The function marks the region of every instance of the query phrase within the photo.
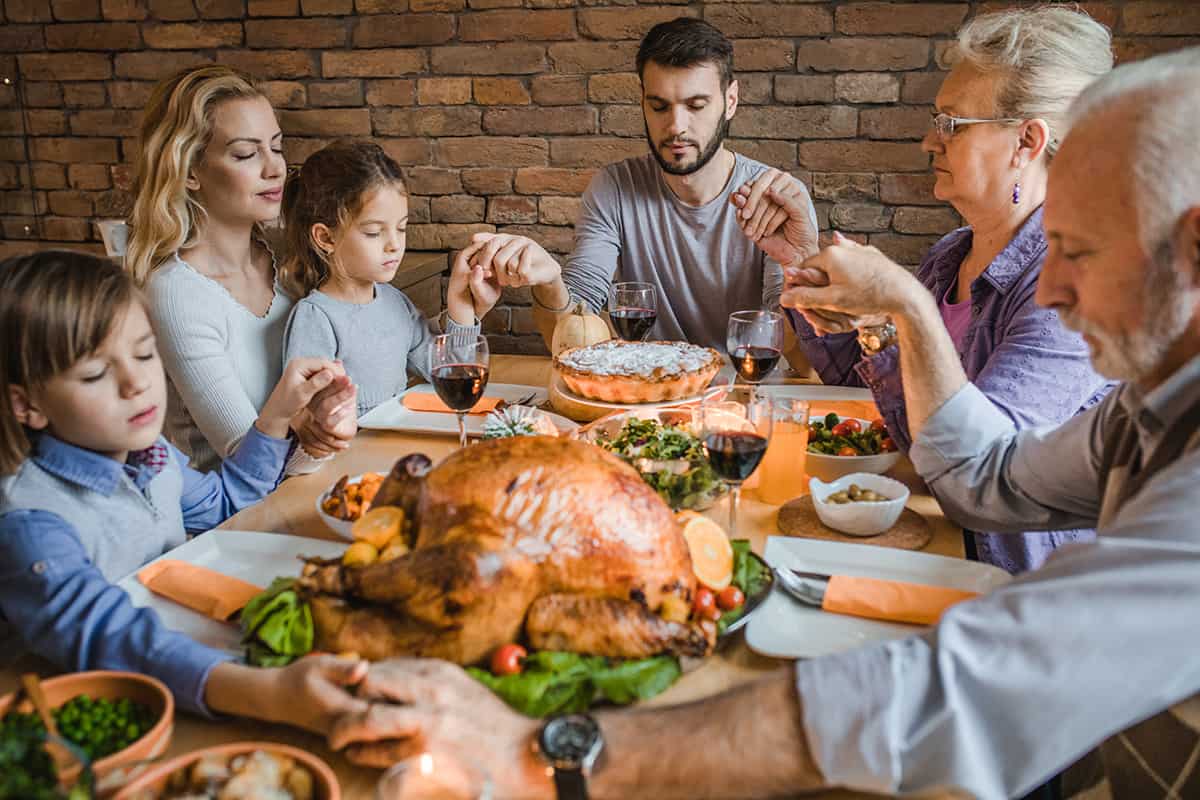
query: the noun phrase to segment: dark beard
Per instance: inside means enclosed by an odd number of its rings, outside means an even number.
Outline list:
[[[725,114],[725,108],[723,104],[719,123],[712,137],[695,162],[689,166],[681,167],[671,163],[664,159],[659,147],[652,139],[644,117],[644,124],[646,136],[651,151],[662,170],[669,174],[680,176],[690,175],[700,170],[709,163],[721,147],[728,133],[729,121]]]

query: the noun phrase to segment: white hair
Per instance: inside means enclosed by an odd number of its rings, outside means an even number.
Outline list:
[[[1043,7],[1012,9],[978,16],[962,27],[957,34],[956,55],[983,72],[999,72],[1002,76],[996,99],[996,116],[1045,121],[1051,133],[1045,149],[1047,160],[1052,159],[1067,131],[1066,110],[1074,98],[1089,84],[1113,68],[1110,30],[1081,11],[1062,7]]]
[[[1151,257],[1168,257],[1172,233],[1185,211],[1200,204],[1200,153],[1197,149],[1197,133],[1200,129],[1200,46],[1121,66],[1083,92],[1069,109],[1070,125],[1077,125],[1106,111],[1120,112],[1133,128],[1128,156],[1137,216],[1139,238],[1144,252]]]

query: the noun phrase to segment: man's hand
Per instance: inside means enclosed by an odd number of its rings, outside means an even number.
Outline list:
[[[835,243],[804,262],[799,269],[785,272],[787,284],[781,298],[781,305],[800,310],[812,323],[814,318],[836,324],[852,323],[854,327],[878,323],[884,317],[902,314],[911,306],[913,299],[926,295],[927,291],[909,271],[891,261],[875,247],[862,245],[835,234]]]
[[[487,240],[474,242],[468,247],[459,252],[453,263],[447,293],[447,311],[451,318],[460,325],[472,325],[476,319],[482,319],[494,306],[501,296],[502,286],[494,270],[473,262],[475,255],[486,246]]]
[[[560,265],[539,244],[528,237],[508,234],[477,233],[472,238],[471,252],[469,264],[483,268],[489,277],[493,276],[500,287],[536,286],[551,283],[559,277],[561,272]]]
[[[738,210],[738,221],[743,231],[763,252],[786,268],[799,265],[802,261],[818,251],[818,233],[812,226],[809,211],[812,204],[802,183],[789,174],[776,169],[767,169],[754,180],[738,188],[730,197],[730,201]]]
[[[515,713],[496,696],[457,667],[446,662],[421,659],[394,659],[373,664],[359,687],[358,697],[372,702],[365,711],[349,713],[336,720],[328,736],[333,749],[345,748],[349,760],[369,766],[386,767],[401,759],[425,752],[467,759],[478,762],[494,781],[496,798],[553,798],[554,790],[545,768],[531,748],[540,723]]]

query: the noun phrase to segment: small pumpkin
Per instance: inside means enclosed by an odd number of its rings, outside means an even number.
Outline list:
[[[612,339],[609,329],[603,318],[591,313],[584,301],[578,301],[571,313],[561,318],[555,326],[552,341],[552,354],[557,355],[568,348],[583,347]]]

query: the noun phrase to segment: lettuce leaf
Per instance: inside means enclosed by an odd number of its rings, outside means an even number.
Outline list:
[[[765,590],[769,585],[771,578],[769,569],[751,555],[751,545],[748,539],[731,540],[734,557],[732,584],[741,589],[747,601]],[[746,604],[726,612],[718,619],[717,626],[718,635],[722,634],[728,626],[741,617],[745,610]]]
[[[247,646],[246,657],[249,664],[265,667],[284,666],[312,650],[315,635],[311,611],[307,603],[301,600],[294,588],[294,578],[279,577],[266,590],[248,602],[240,614],[243,633],[242,643]]]

